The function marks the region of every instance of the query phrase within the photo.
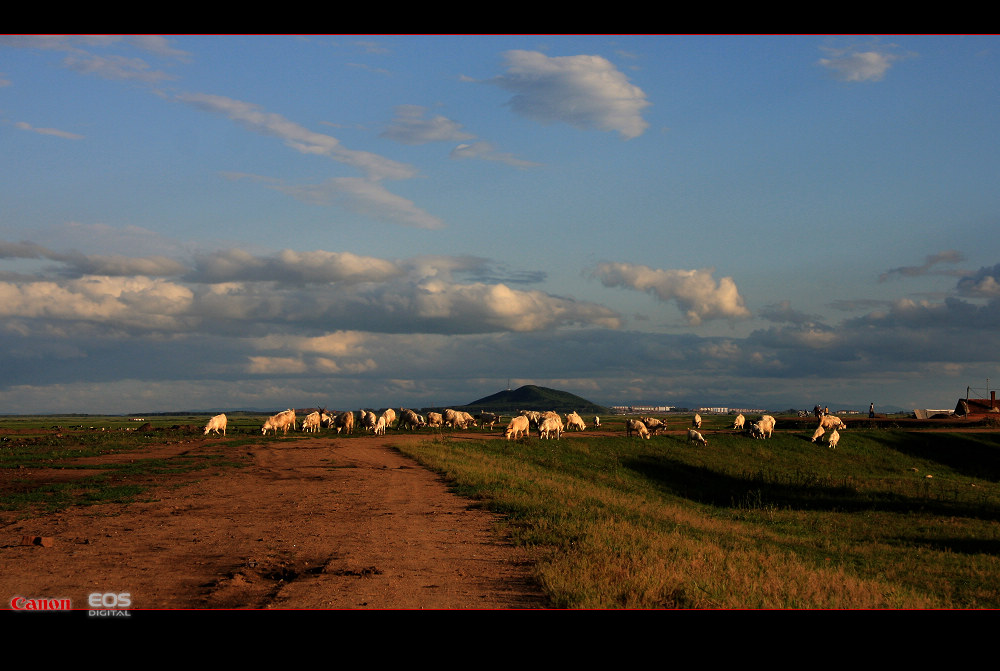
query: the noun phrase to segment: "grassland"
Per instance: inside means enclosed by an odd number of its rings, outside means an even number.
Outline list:
[[[707,425],[708,448],[689,445],[682,435],[661,435],[648,439],[564,435],[561,441],[431,440],[407,449],[414,458],[445,475],[457,491],[506,516],[510,538],[539,554],[538,578],[555,606],[569,608],[1000,608],[1000,434],[993,432],[942,432],[887,430],[844,430],[838,450],[809,442],[810,431],[780,432],[769,440],[754,440],[726,431],[721,416]]]
[[[810,442],[811,424],[778,418],[778,431],[768,440],[753,440],[728,430],[729,417],[707,416],[702,432],[710,442],[706,448],[687,444],[684,434],[655,435],[650,441],[625,437],[621,418],[605,418],[610,435],[564,434],[560,441],[505,441],[494,433],[471,430],[452,434],[427,431],[427,441],[400,443],[400,449],[448,479],[455,491],[504,516],[502,531],[537,557],[536,576],[552,605],[561,608],[1000,609],[1000,431],[946,429],[848,428],[836,450]],[[137,427],[130,418],[4,418],[0,428],[16,431],[16,439],[0,444],[0,478],[19,469],[80,468],[84,456],[127,454],[163,440],[191,440],[191,427],[203,426],[207,416],[151,418],[156,431],[126,431]],[[221,446],[258,439],[261,417],[237,418],[235,432],[211,455],[187,461],[184,458],[104,460],[99,474],[37,489],[4,488],[0,509],[55,509],[142,496],[145,479],[212,466],[214,472],[240,465],[223,459]],[[53,425],[95,427],[58,438]],[[685,427],[687,418],[670,418],[670,426]]]

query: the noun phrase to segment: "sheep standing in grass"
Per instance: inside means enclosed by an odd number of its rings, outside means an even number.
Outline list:
[[[427,412],[427,423],[429,427],[436,428],[441,427],[444,422],[442,413],[432,412]]]
[[[595,416],[594,419],[594,427],[599,429],[601,425],[599,416]]]
[[[574,411],[568,414],[566,418],[566,431],[573,430],[582,431],[586,429],[586,425],[580,416]]]
[[[558,441],[563,430],[563,425],[561,419],[557,416],[548,416],[543,419],[538,430],[540,439],[550,439],[554,435]]]
[[[641,420],[626,419],[625,423],[626,427],[627,437],[630,437],[634,431],[640,438],[649,439],[650,437],[650,432]]]
[[[702,424],[702,419],[700,414],[696,413],[693,418],[692,426],[696,429],[700,429]]]
[[[352,434],[354,429],[355,422],[354,413],[351,411],[345,411],[335,416],[333,422],[338,434],[342,432],[346,434]]]
[[[375,435],[385,435],[387,424],[386,417],[385,413],[378,418],[375,425],[374,430]]]
[[[762,415],[761,417],[755,425],[758,429],[762,437],[766,436],[769,439],[772,435],[776,422],[773,416],[767,415]]]
[[[262,434],[265,435],[270,428],[276,435],[277,430],[281,429],[286,436],[290,426],[295,431],[296,414],[293,410],[290,409],[276,414],[269,418],[264,424],[262,428]]]
[[[319,432],[320,428],[320,412],[312,412],[305,417],[302,424],[302,431],[307,432]]]
[[[741,430],[744,428],[745,420],[744,414],[740,413],[735,419],[733,426],[733,430]]]
[[[204,431],[204,435],[206,435],[211,431],[218,435],[220,428],[224,436],[226,432],[227,422],[227,418],[225,414],[220,414],[211,418],[205,427]]]
[[[826,429],[841,429],[846,428],[846,424],[839,417],[832,415],[825,415],[820,418],[820,427]]]
[[[707,440],[703,437],[701,433],[693,429],[688,429],[688,441],[705,446],[707,446]]]
[[[506,428],[504,436],[508,441],[512,439],[517,439],[522,435],[527,438],[529,434],[529,421],[527,416],[519,415],[512,418]]]
[[[825,429],[820,425],[814,432],[810,441],[814,443],[819,439],[823,437],[825,433]]]
[[[835,428],[828,439],[828,447],[835,449],[839,442],[840,434]]]

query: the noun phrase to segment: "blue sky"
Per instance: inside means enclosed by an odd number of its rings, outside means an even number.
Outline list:
[[[305,35],[299,36],[8,36],[0,43],[0,412],[117,412],[322,405],[332,408],[454,405],[527,383],[564,389],[601,403],[657,402],[778,408],[841,404],[949,408],[964,391],[999,379],[1000,309],[1000,139],[998,38],[991,36],[388,36]]]

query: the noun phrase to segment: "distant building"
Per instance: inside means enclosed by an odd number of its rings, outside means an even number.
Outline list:
[[[1000,407],[996,401],[996,391],[991,391],[989,399],[979,399],[967,398],[959,400],[955,410],[955,415],[964,416],[968,418],[981,418],[987,416],[1000,416]]]

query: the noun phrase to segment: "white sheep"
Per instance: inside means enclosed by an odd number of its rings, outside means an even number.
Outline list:
[[[566,415],[566,430],[568,431],[572,429],[580,431],[586,430],[586,425],[580,416],[574,411]]]
[[[762,415],[761,417],[755,425],[758,429],[762,438],[766,435],[769,439],[772,436],[776,421],[773,416],[767,415]]]
[[[814,443],[819,439],[823,437],[825,433],[825,430],[821,424],[814,432],[810,441]]]
[[[640,438],[650,439],[650,433],[644,423],[640,420],[626,419],[625,423],[626,427],[627,437],[630,437],[634,431]]]
[[[225,435],[227,426],[227,418],[225,414],[220,414],[212,417],[208,422],[205,427],[203,435],[207,435],[212,430],[217,436],[221,428],[222,435]]]
[[[558,441],[563,430],[563,425],[561,419],[557,416],[547,416],[543,418],[539,427],[539,439],[550,439],[553,434]]]
[[[828,447],[835,449],[839,441],[840,435],[838,431],[835,428],[828,439]]]
[[[599,416],[595,416],[594,419],[594,427],[599,429],[601,425]]]
[[[429,427],[437,428],[442,426],[444,422],[442,413],[432,412],[427,412],[427,423]]]
[[[695,413],[692,424],[693,428],[700,429],[702,424],[702,419],[699,413]]]
[[[707,446],[707,440],[703,437],[701,433],[692,428],[688,428],[688,441],[703,445],[703,446]]]
[[[846,424],[839,417],[832,415],[823,415],[820,419],[820,427],[827,429],[841,429],[846,428]]]
[[[392,424],[396,421],[396,413],[392,408],[388,408],[382,413],[382,417],[385,417],[385,422],[386,428],[391,428]]]
[[[529,434],[529,421],[527,416],[519,415],[512,418],[506,428],[504,436],[508,441],[512,438],[516,440],[521,435],[527,437]]]
[[[307,432],[318,432],[320,429],[320,414],[318,411],[314,411],[305,417],[302,424],[302,431]]]
[[[375,435],[384,435],[386,431],[387,422],[385,413],[378,418],[378,419],[375,425],[374,430]]]
[[[745,423],[745,419],[744,415],[740,412],[735,419],[733,426],[733,430],[743,430]]]
[[[401,408],[399,415],[399,428],[405,428],[409,430],[418,429],[422,426],[423,423],[417,413],[411,409]]]
[[[354,429],[355,423],[354,413],[351,411],[345,411],[335,416],[333,422],[338,434],[343,433],[348,434],[352,434]]]
[[[265,435],[269,429],[273,430],[275,434],[280,428],[286,436],[290,426],[295,431],[296,415],[294,410],[289,409],[274,415],[267,420],[262,427],[262,434]]]

